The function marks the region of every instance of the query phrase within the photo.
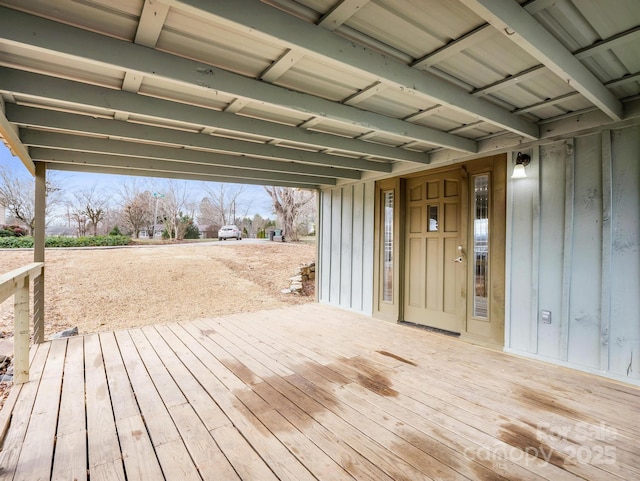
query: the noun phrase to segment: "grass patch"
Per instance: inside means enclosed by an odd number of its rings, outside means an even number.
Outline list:
[[[108,246],[122,246],[131,244],[131,238],[128,236],[96,236],[94,237],[82,237],[78,238],[60,237],[47,237],[45,240],[45,247],[85,247]],[[33,237],[27,236],[23,237],[0,237],[0,248],[33,248],[34,242]]]

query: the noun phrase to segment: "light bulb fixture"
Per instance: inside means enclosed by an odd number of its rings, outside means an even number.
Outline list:
[[[511,177],[512,179],[523,178],[527,177],[525,169],[525,165],[529,165],[530,161],[530,156],[527,154],[523,154],[519,151],[516,157],[516,164],[514,167],[513,172]]]

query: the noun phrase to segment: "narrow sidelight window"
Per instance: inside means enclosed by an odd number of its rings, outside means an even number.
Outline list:
[[[394,261],[393,257],[394,245],[393,231],[394,231],[394,191],[383,191],[383,224],[384,228],[383,237],[383,295],[382,300],[385,302],[393,302],[393,265]]]
[[[489,174],[474,176],[473,210],[474,214],[473,233],[473,258],[474,262],[473,295],[473,316],[477,318],[488,319],[489,261]]]

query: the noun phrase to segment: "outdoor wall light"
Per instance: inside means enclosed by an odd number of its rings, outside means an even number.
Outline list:
[[[525,169],[525,166],[530,163],[530,156],[527,154],[523,154],[519,151],[516,158],[516,164],[514,167],[513,172],[511,177],[512,179],[523,178],[527,177]]]

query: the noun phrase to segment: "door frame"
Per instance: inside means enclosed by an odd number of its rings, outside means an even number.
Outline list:
[[[404,295],[403,286],[400,280],[404,274],[401,268],[404,262],[404,250],[400,247],[403,237],[402,230],[404,226],[404,179],[397,177],[376,182],[374,216],[374,262],[373,317],[390,322],[398,322],[401,314],[399,306]],[[385,192],[392,192],[394,197],[393,214],[394,219],[392,235],[394,240],[392,250],[393,259],[392,294],[392,301],[385,300],[383,295],[384,275],[383,269],[384,257],[384,244],[383,205]]]
[[[467,213],[466,222],[462,222],[461,229],[462,244],[465,254],[463,267],[466,271],[461,289],[463,298],[459,305],[461,319],[463,327],[459,339],[493,348],[503,348],[505,344],[504,332],[505,326],[506,193],[507,185],[507,154],[496,155],[435,169],[429,169],[403,176],[376,182],[374,216],[374,296],[373,317],[392,322],[404,321],[405,271],[406,179],[439,173],[455,169],[462,169],[462,202]],[[472,296],[467,295],[471,290],[473,269],[470,268],[471,260],[468,250],[472,244],[472,230],[469,226],[472,218],[471,205],[471,180],[474,176],[489,173],[491,181],[489,233],[490,257],[490,281],[488,305],[489,313],[489,321],[474,318],[469,315]],[[394,191],[394,208],[393,253],[394,257],[393,302],[383,302],[381,295],[381,281],[382,243],[381,210],[382,193],[385,189]]]

